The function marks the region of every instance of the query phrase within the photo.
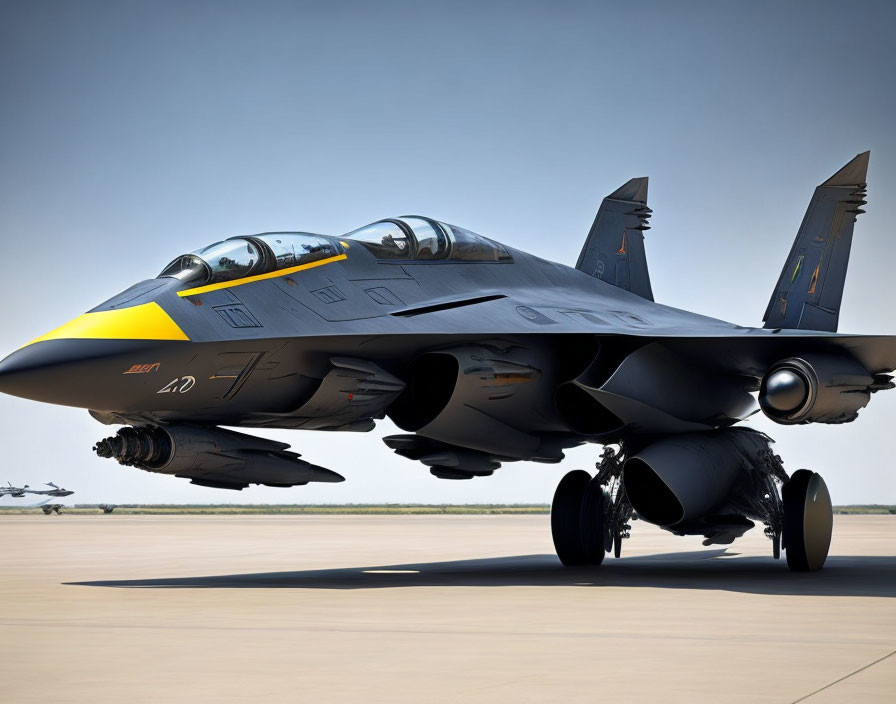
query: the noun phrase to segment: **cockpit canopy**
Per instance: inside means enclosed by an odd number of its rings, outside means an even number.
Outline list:
[[[381,259],[430,260],[446,259],[472,261],[510,261],[512,256],[502,245],[465,229],[419,216],[402,216],[382,220],[363,227],[344,235],[343,239],[360,242],[376,256]]]
[[[198,285],[220,283],[295,267],[342,254],[344,243],[311,233],[263,233],[258,235],[233,237],[180,256],[168,265],[159,275]],[[464,229],[419,216],[403,216],[379,221],[350,232],[341,239],[362,244],[379,259],[423,260],[510,261],[512,257],[503,245]]]
[[[218,283],[301,265],[340,254],[342,250],[339,245],[321,236],[307,233],[265,233],[251,236],[231,238],[178,257],[160,273],[158,277],[172,277],[184,282],[206,284]]]

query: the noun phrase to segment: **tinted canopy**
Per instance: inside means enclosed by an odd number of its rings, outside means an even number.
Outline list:
[[[184,282],[207,284],[223,282],[301,265],[340,254],[342,250],[338,244],[324,237],[307,233],[264,233],[257,235],[231,238],[178,257],[161,272],[158,276],[176,278]]]
[[[403,216],[379,221],[350,232],[343,238],[359,242],[380,259],[435,260],[445,259],[471,261],[511,261],[511,256],[503,245],[459,227],[418,216]]]

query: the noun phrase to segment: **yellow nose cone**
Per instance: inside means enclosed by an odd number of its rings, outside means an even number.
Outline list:
[[[31,341],[28,345],[43,341],[58,339],[122,339],[145,340],[174,340],[189,341],[188,337],[160,305],[154,302],[150,302],[132,307],[87,313]]]

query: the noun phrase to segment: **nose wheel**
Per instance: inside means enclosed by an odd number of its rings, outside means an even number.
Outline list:
[[[607,546],[607,506],[609,499],[601,484],[584,470],[574,470],[563,477],[555,492],[551,507],[551,530],[556,553],[564,566],[597,566],[602,563]]]
[[[784,484],[781,490],[784,516],[782,541],[786,556],[788,567],[793,571],[817,571],[824,565],[830,546],[833,524],[833,517],[831,497],[823,479],[818,473],[805,469],[800,469]]]

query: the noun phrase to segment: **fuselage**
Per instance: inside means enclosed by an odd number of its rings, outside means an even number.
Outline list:
[[[0,362],[0,391],[36,400],[84,408],[102,423],[126,426],[93,445],[96,454],[124,465],[185,478],[198,485],[239,490],[255,483],[282,487],[344,480],[338,473],[304,460],[285,443],[219,427],[234,426],[365,432],[386,416],[405,433],[383,437],[386,446],[445,480],[488,476],[507,461],[561,462],[567,448],[589,441],[620,448],[606,448],[597,477],[573,471],[560,482],[552,510],[553,539],[564,564],[599,564],[611,536],[617,553],[632,513],[680,534],[703,534],[709,543],[729,543],[761,519],[778,552],[782,541],[794,569],[815,569],[823,563],[830,537],[831,504],[822,479],[802,469],[789,480],[766,435],[735,425],[760,410],[775,423],[851,423],[876,391],[895,387],[889,374],[896,366],[896,338],[836,334],[854,216],[861,211],[867,155],[861,155],[819,187],[766,312],[764,329],[743,327],[654,303],[643,245],[649,215],[646,178],[634,178],[603,201],[575,268],[541,259],[455,226],[418,216],[389,217],[339,237],[300,233],[270,233],[233,237],[177,257],[154,279],[142,281],[61,327],[41,336]],[[793,536],[810,509],[821,516],[811,541]],[[72,492],[52,486],[37,493],[61,496]],[[779,500],[776,481],[788,482]]]
[[[148,422],[180,422],[294,427],[289,417],[318,385],[335,356],[363,357],[396,372],[420,354],[443,346],[524,335],[605,335],[657,333],[684,326],[730,331],[736,326],[647,301],[572,268],[505,247],[510,257],[493,261],[423,260],[383,260],[357,241],[326,237],[340,253],[300,266],[205,286],[166,276],[139,282],[78,318],[19,349],[0,363],[0,390],[44,402],[81,407],[109,417]]]

